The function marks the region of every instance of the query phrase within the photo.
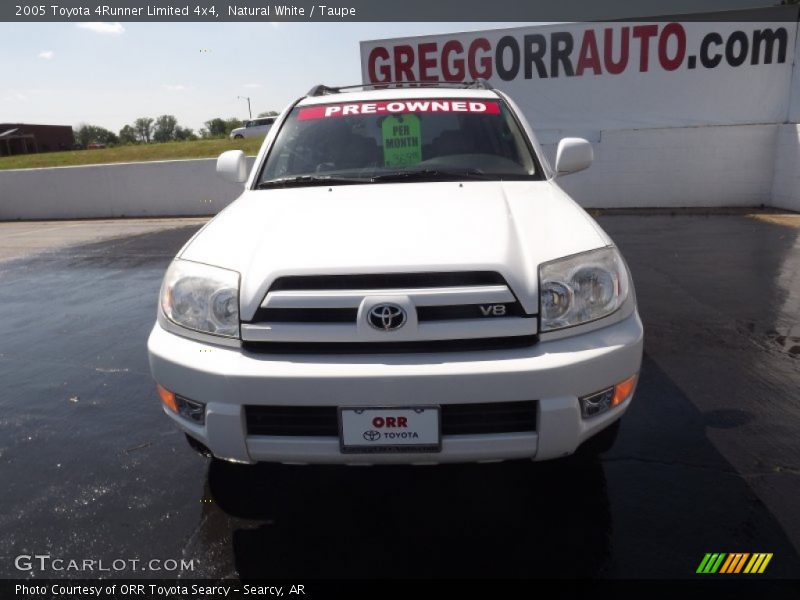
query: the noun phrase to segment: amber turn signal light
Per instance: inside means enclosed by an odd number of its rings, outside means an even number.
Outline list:
[[[637,379],[637,375],[634,375],[629,378],[615,385],[614,394],[611,405],[613,407],[620,404],[630,397],[634,390]]]
[[[179,413],[178,408],[176,403],[175,394],[162,386],[157,384],[158,392],[162,402],[165,406],[175,413]]]

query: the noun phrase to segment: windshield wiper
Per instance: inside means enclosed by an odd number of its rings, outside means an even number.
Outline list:
[[[446,179],[450,180],[467,179],[489,180],[499,178],[495,175],[487,174],[479,169],[472,168],[468,169],[456,169],[452,170],[444,169],[429,169],[402,171],[376,175],[370,179],[374,182],[399,181],[417,180],[438,179]]]
[[[472,168],[468,169],[425,169],[402,171],[380,174],[369,177],[353,177],[329,175],[304,175],[281,178],[258,183],[255,189],[261,189],[285,187],[294,187],[347,184],[359,184],[381,182],[425,180],[454,180],[465,179],[488,180],[499,179],[499,176],[485,173],[479,169]]]
[[[304,175],[282,178],[260,182],[255,189],[262,189],[278,187],[297,187],[323,185],[356,184],[363,183],[369,183],[373,180],[369,178],[334,176],[312,175]]]

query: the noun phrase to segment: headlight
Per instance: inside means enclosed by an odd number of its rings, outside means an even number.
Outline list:
[[[616,311],[626,300],[629,290],[629,282],[626,267],[618,251],[614,248],[609,247],[583,253],[543,264],[539,267],[541,326],[543,332],[574,326],[604,317]]]
[[[228,337],[239,337],[239,274],[229,270],[198,263],[177,259],[169,267],[163,281],[160,302],[163,313],[173,323],[186,328],[210,334]]]

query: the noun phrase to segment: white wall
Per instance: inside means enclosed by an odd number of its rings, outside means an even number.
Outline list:
[[[767,124],[581,132],[592,141],[596,160],[588,170],[561,178],[560,183],[582,206],[596,208],[714,206],[755,206],[763,204],[800,211],[800,126]],[[241,194],[241,186],[226,183],[215,175],[215,158],[177,161],[0,171],[0,220],[28,219],[214,215]],[[552,165],[560,133],[552,129],[542,136],[543,148]]]
[[[797,125],[769,124],[581,132],[592,141],[596,160],[588,170],[561,178],[560,183],[582,206],[596,208],[716,206],[746,206],[769,205],[773,196],[776,206],[800,211],[800,132]],[[26,219],[214,215],[237,197],[243,188],[222,181],[215,174],[215,159],[58,168],[0,171],[0,220]],[[542,136],[543,148],[552,165],[560,132],[552,130]]]
[[[216,158],[35,169],[8,170],[0,171],[0,220],[33,219],[137,217],[154,216],[195,216],[216,214],[240,194],[244,186],[226,183],[215,175]],[[255,158],[248,158],[250,166]]]
[[[772,199],[771,204],[776,207],[800,212],[800,125],[794,123],[779,126],[776,145],[776,156],[772,189]]]
[[[595,159],[590,169],[561,178],[559,184],[583,206],[597,208],[628,207],[751,206],[770,204],[777,124],[632,130],[612,130],[600,132],[599,141],[592,141]],[[557,144],[551,143],[543,147],[553,165]]]
[[[788,117],[787,122],[792,123],[796,123],[800,122],[800,45],[796,38],[794,56],[794,60],[790,90],[790,96],[788,110]],[[797,31],[795,37],[800,36],[800,31]]]

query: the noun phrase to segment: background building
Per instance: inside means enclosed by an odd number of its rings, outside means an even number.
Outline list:
[[[0,123],[0,156],[40,152],[60,151],[72,149],[74,142],[72,127],[61,125],[44,125],[13,123]]]

